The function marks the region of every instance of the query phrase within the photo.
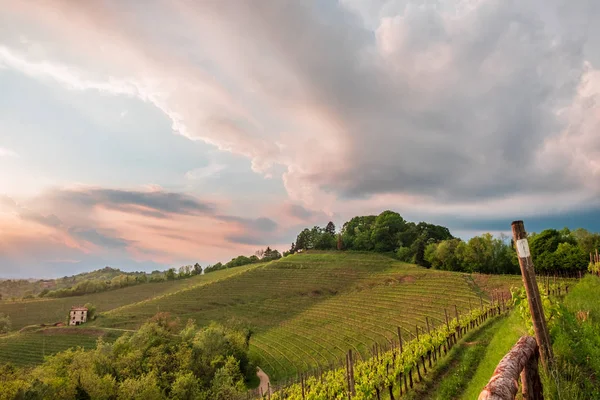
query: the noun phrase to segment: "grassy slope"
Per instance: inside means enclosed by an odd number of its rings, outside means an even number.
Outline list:
[[[0,311],[9,313],[16,329],[27,325],[63,320],[71,305],[93,302],[103,314],[85,327],[135,329],[158,311],[166,311],[183,319],[192,318],[202,325],[214,320],[231,324],[240,323],[250,327],[254,333],[251,343],[251,355],[273,380],[282,379],[301,371],[340,362],[348,348],[353,348],[366,357],[373,342],[383,343],[396,336],[396,327],[401,326],[405,338],[413,334],[416,326],[426,327],[426,316],[437,326],[445,320],[444,309],[453,315],[454,305],[462,312],[479,305],[481,293],[487,302],[489,292],[495,289],[505,290],[511,285],[520,282],[518,277],[489,277],[430,270],[398,262],[386,256],[370,253],[337,253],[313,252],[287,257],[276,262],[240,267],[180,281],[141,285],[93,295],[70,298],[0,304]],[[0,359],[18,359],[17,351],[27,348],[30,354],[27,363],[38,362],[39,354],[55,352],[39,339],[39,333],[25,333],[4,339],[4,347],[0,346]],[[69,339],[91,344],[96,338]]]
[[[81,296],[53,299],[41,299],[17,301],[13,302],[5,301],[0,301],[0,312],[10,315],[13,330],[18,330],[29,325],[38,325],[44,323],[64,322],[72,305],[82,305],[89,302],[96,306],[98,312],[105,312],[122,306],[175,292],[187,288],[201,285],[236,274],[250,267],[239,267],[231,269],[219,271],[186,279],[168,282],[150,283],[104,292]]]
[[[123,307],[107,313],[95,323],[109,327],[135,328],[158,311],[167,311],[184,319],[193,318],[201,325],[213,320],[228,323],[242,323],[254,330],[250,354],[274,381],[291,376],[301,371],[340,362],[348,349],[353,348],[365,357],[374,342],[384,343],[396,336],[397,326],[402,327],[406,338],[413,333],[416,325],[426,327],[426,316],[436,325],[443,323],[445,307],[452,313],[456,304],[460,312],[479,305],[479,289],[467,275],[426,269],[398,262],[390,258],[377,254],[313,252],[309,254],[298,254],[248,271],[217,283],[187,290],[165,297]],[[518,278],[502,277],[500,286],[518,282]]]

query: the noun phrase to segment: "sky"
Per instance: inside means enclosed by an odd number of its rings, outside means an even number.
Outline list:
[[[448,226],[453,234],[465,239],[484,232],[509,232],[512,220],[523,219],[528,231],[566,227],[600,230],[600,29],[600,3],[594,0],[465,0],[447,1],[367,0],[166,0],[134,1],[0,0],[0,277],[56,277],[109,266],[126,270],[154,270],[193,263],[210,264],[270,246],[285,251],[301,228],[335,222],[338,227],[352,217],[394,210],[410,221],[424,221]]]

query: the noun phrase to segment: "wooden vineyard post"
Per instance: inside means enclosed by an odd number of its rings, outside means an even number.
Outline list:
[[[352,398],[351,393],[352,392],[351,387],[350,367],[350,360],[349,362],[350,356],[350,352],[346,354],[346,371],[348,390],[348,398],[349,400]]]
[[[354,370],[354,363],[352,350],[350,349],[348,353],[348,358],[350,370],[350,385],[351,385],[350,389],[350,393],[353,397],[355,395],[355,391]]]
[[[526,292],[530,311],[532,317],[536,340],[540,349],[541,360],[544,368],[548,368],[552,363],[552,350],[540,295],[536,281],[534,268],[526,236],[523,221],[515,221],[511,223],[514,241],[516,245],[522,277]]]
[[[455,342],[457,342],[460,337],[460,324],[459,313],[456,305],[454,305],[457,322],[457,326],[456,329],[457,333],[457,337]]]
[[[398,325],[397,330],[399,342],[399,349],[401,355],[403,352],[403,345],[402,340],[401,329]]]

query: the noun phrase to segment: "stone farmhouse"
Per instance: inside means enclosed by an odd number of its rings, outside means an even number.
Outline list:
[[[69,321],[69,325],[78,325],[82,324],[86,322],[87,318],[88,309],[85,307],[71,307]]]

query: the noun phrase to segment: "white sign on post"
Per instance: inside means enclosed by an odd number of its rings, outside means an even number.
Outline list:
[[[530,252],[527,239],[520,239],[516,241],[517,252],[519,257],[522,258],[526,258],[530,256]]]

